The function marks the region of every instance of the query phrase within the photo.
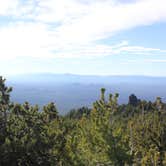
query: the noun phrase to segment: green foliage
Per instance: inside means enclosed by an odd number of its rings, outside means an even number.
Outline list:
[[[110,95],[110,97],[109,102],[105,101],[105,97],[104,94],[105,90],[101,89],[101,98],[100,100],[95,102],[89,118],[86,118],[84,115],[82,118],[78,123],[78,127],[71,134],[70,138],[67,145],[68,147],[69,154],[75,163],[74,165],[122,165],[130,162],[130,156],[128,152],[129,150],[124,146],[122,146],[122,142],[120,133],[118,131],[114,132],[113,131],[113,125],[114,123],[112,118],[111,118],[118,108],[117,100],[118,94],[112,95]]]
[[[154,111],[146,113],[143,117],[140,115],[132,119],[130,129],[131,127],[131,137],[130,142],[136,162],[136,163],[148,165],[164,165],[166,152],[166,112],[165,110],[160,112],[158,111]]]
[[[90,114],[91,110],[90,108],[86,107],[82,107],[78,109],[71,109],[73,110],[69,111],[70,112],[65,115],[65,118],[74,119],[80,119],[84,116],[86,116],[88,118]]]
[[[162,166],[166,165],[166,104],[158,97],[154,103],[145,101],[138,100],[136,96],[131,95],[129,99],[129,104],[118,105],[118,94],[110,94],[107,102],[104,88],[101,89],[101,98],[93,104],[93,108],[91,109],[84,107],[72,110],[65,116],[59,116],[55,103],[50,103],[41,109],[37,105],[31,106],[27,101],[24,104],[10,103],[10,93],[13,88],[8,88],[5,84],[5,80],[0,76],[0,166],[29,166],[33,165],[50,166],[92,166],[96,165],[101,166],[113,165],[117,166],[130,165],[143,165]]]

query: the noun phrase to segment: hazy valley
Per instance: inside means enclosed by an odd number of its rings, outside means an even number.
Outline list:
[[[82,106],[86,106],[91,107],[92,103],[98,99],[100,94],[100,89],[103,87],[107,89],[106,94],[111,92],[112,93],[118,92],[120,94],[119,99],[120,104],[128,102],[128,96],[133,93],[139,98],[142,99],[154,101],[157,96],[161,97],[163,101],[166,101],[166,77],[157,77],[135,76],[86,76],[67,74],[50,74],[37,74],[21,75],[9,77],[7,79],[8,84],[13,87],[13,91],[11,94],[11,100],[15,102],[22,103],[28,100],[32,104],[38,104],[41,106],[50,102],[50,101],[55,102],[60,113],[63,114],[73,108],[78,108]]]

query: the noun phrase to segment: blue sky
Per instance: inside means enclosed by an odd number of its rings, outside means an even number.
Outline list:
[[[139,75],[162,76],[166,76],[166,0],[60,0],[6,0],[0,2],[0,75],[7,75],[45,72],[58,73],[88,74],[91,75]]]

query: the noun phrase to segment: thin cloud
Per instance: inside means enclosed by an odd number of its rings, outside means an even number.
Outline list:
[[[166,0],[139,0],[126,3],[122,1],[110,0],[94,0],[90,1],[78,0],[31,0],[27,1],[17,0],[6,0],[4,1],[0,0],[0,15],[3,17],[10,16],[13,20],[0,27],[0,57],[7,58],[24,56],[41,57],[71,57],[94,56],[107,56],[125,52],[139,54],[154,52],[161,52],[165,50],[155,49],[157,48],[147,48],[140,46],[131,46],[126,43],[119,42],[118,44],[112,45],[108,45],[104,44],[98,45],[96,41],[110,37],[111,37],[121,31],[140,26],[150,25],[158,22],[162,22],[166,21]]]
[[[133,63],[132,64],[134,63],[136,64],[149,63],[157,63],[161,64],[162,63],[166,63],[166,59],[145,59],[141,60],[128,60],[123,63],[129,64]]]

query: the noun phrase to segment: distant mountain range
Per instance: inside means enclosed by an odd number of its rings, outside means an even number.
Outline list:
[[[66,74],[59,74],[43,73],[39,73],[37,74],[30,74],[11,76],[9,78],[10,80],[16,82],[20,82],[31,83],[29,82],[37,83],[41,81],[45,83],[47,82],[66,83],[83,83],[88,84],[93,83],[97,84],[100,83],[104,84],[117,83],[117,82],[122,83],[159,83],[162,81],[166,82],[166,77],[161,77],[143,76],[138,76],[132,75],[134,76],[111,76],[85,75]]]
[[[104,86],[107,90],[107,93],[113,93],[117,92],[120,94],[119,101],[121,103],[128,103],[128,96],[133,93],[139,98],[149,100],[155,100],[155,97],[160,96],[166,102],[166,77],[160,77],[138,76],[97,76],[93,75],[91,76],[87,75],[81,76],[83,75],[63,74],[55,74],[45,73],[43,74],[30,74],[13,76],[7,77],[7,84],[13,87],[14,89],[11,95],[11,99],[15,102],[19,102],[23,103],[24,101],[28,101],[32,104],[38,104],[41,106],[48,103],[52,101],[56,102],[60,113],[63,114],[73,108],[77,108],[83,106],[91,106],[93,102],[99,98],[100,92],[100,88]]]

